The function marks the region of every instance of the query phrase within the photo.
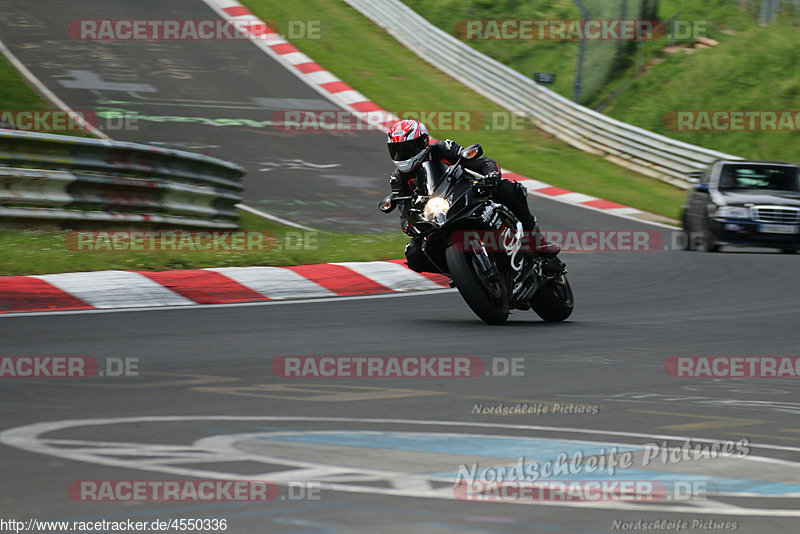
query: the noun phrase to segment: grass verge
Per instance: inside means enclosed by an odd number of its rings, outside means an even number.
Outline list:
[[[355,11],[339,2],[328,0],[306,0],[284,4],[273,0],[248,0],[247,4],[260,17],[273,20],[323,20],[326,33],[321,40],[295,41],[297,46],[348,83],[388,110],[466,110],[486,112],[502,110],[422,61]],[[249,252],[222,251],[118,252],[103,251],[85,252],[70,250],[65,246],[65,232],[20,231],[0,231],[0,275],[21,275],[118,269],[127,270],[160,270],[234,266],[273,266],[348,261],[368,261],[397,258],[406,240],[402,233],[374,236],[328,233],[305,235],[306,243],[298,243],[296,229],[276,224],[247,213],[241,213],[242,230],[270,231],[279,238],[273,250]],[[510,169],[553,184],[633,206],[670,217],[676,217],[684,193],[671,187],[622,169],[601,159],[573,149],[527,124],[523,130],[477,131],[456,135],[452,132],[432,130],[433,135],[442,138],[450,137],[464,144],[480,142],[489,154]],[[0,57],[0,71],[6,81],[0,88],[0,98],[6,109],[48,109],[47,103],[39,97],[4,59]]]
[[[21,74],[6,59],[1,53],[0,56],[0,77],[3,81],[0,84],[0,103],[1,111],[26,110],[48,110],[50,107],[47,102],[36,93],[28,84]]]
[[[797,132],[753,131],[671,131],[665,124],[665,118],[672,111],[768,111],[800,109],[800,41],[796,38],[800,19],[789,2],[784,3],[775,21],[765,28],[758,25],[759,2],[736,2],[729,0],[660,0],[659,19],[666,20],[675,17],[684,23],[696,24],[700,33],[720,43],[711,49],[675,50],[667,38],[648,41],[626,56],[626,67],[615,73],[587,104],[614,118],[680,141],[752,159],[800,160],[796,146]],[[546,2],[529,2],[469,0],[402,0],[410,7],[445,32],[452,33],[456,21],[466,19],[547,19],[575,18],[577,9],[571,0],[553,0]],[[535,70],[558,74],[553,90],[571,99],[575,72],[578,43],[573,41],[546,41],[476,40],[467,44],[529,77]],[[676,44],[693,42],[694,38],[677,36]],[[593,42],[589,48],[602,47],[602,43]],[[588,69],[584,76],[592,76],[596,71]]]
[[[0,54],[0,95],[0,125],[7,127],[7,121],[15,121],[13,112],[9,118],[4,116],[7,111],[43,111],[54,110],[53,106],[31,87],[19,71],[6,59],[4,55]],[[83,137],[94,137],[93,133],[86,131],[61,130],[57,131],[36,131],[42,133]]]
[[[277,0],[244,0],[244,4],[260,18],[276,21],[282,28],[293,20],[322,21],[321,39],[293,40],[294,45],[354,88],[388,111],[423,110],[498,112],[503,110],[420,59],[385,32],[354,10],[338,0],[298,0],[290,3]],[[637,174],[569,146],[526,123],[521,130],[507,130],[458,132],[430,129],[433,136],[440,138],[451,138],[464,145],[477,142],[483,145],[486,154],[515,172],[565,188],[632,206],[674,219],[678,217],[684,193],[673,187]]]
[[[182,250],[150,252],[97,250],[93,251],[70,250],[65,243],[66,232],[20,231],[0,231],[0,275],[23,275],[102,270],[132,270],[153,271],[215,267],[250,266],[279,266],[346,261],[366,261],[395,259],[400,256],[406,241],[404,234],[359,235],[321,232],[307,232],[272,222],[242,211],[240,225],[242,230],[270,232],[276,239],[274,248],[270,250],[241,252],[233,250],[203,251]]]
[[[240,227],[244,230],[271,232],[277,240],[272,250],[245,252],[226,250],[214,251],[189,251],[183,250],[156,252],[77,251],[68,249],[65,240],[68,233],[56,231],[0,231],[0,275],[27,275],[66,272],[109,270],[139,270],[150,271],[235,266],[278,266],[345,261],[366,261],[392,259],[399,257],[406,241],[404,234],[360,235],[332,233],[307,233],[266,220],[246,212],[241,212]],[[3,110],[47,110],[51,107],[31,88],[21,74],[0,54],[0,100]]]

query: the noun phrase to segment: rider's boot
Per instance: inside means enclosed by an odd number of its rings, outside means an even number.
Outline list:
[[[548,242],[535,224],[531,232],[531,236],[532,250],[534,257],[543,259],[542,264],[542,270],[543,274],[548,275],[558,274],[564,270],[565,265],[557,256],[562,248],[556,243]]]
[[[560,251],[560,247],[557,243],[548,242],[539,230],[536,218],[531,212],[527,202],[527,191],[521,184],[502,180],[498,186],[496,193],[497,198],[509,207],[521,223],[526,235],[530,238],[526,240],[530,245],[528,249],[532,257],[543,259],[542,266],[544,274],[555,274],[564,270],[564,264],[556,257]]]
[[[530,231],[530,239],[529,241],[532,245],[532,251],[537,257],[544,258],[554,258],[561,252],[561,247],[556,243],[548,242],[535,224],[534,226]]]

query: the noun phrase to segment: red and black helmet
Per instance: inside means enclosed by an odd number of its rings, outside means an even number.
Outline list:
[[[417,120],[403,120],[394,124],[389,130],[387,143],[390,155],[398,170],[402,172],[411,172],[423,160],[428,151],[429,135],[426,126]]]

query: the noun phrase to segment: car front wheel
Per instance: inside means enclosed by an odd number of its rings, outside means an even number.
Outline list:
[[[706,221],[702,236],[701,250],[705,252],[716,252],[720,250],[720,246],[716,238],[713,233],[708,226],[708,222]]]

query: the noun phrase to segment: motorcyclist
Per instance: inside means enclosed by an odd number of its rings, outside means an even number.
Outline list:
[[[424,124],[415,120],[403,120],[394,124],[388,132],[387,142],[390,156],[396,167],[390,177],[392,196],[410,196],[414,189],[417,169],[425,161],[436,161],[451,165],[457,161],[463,148],[450,139],[430,144],[428,131]],[[539,230],[536,219],[527,205],[527,192],[523,185],[502,178],[499,164],[484,155],[470,160],[462,161],[462,166],[485,177],[482,184],[492,189],[491,198],[508,207],[521,223],[524,231],[531,234],[531,243],[535,243],[532,253],[548,259],[543,264],[543,271],[558,272],[565,266],[555,257],[560,251],[559,245],[545,241]],[[424,253],[422,247],[425,238],[418,236],[412,238],[406,246],[405,253],[409,267],[418,272],[439,272]],[[401,211],[401,226],[404,232],[408,232],[406,219],[411,202],[404,201],[399,204]]]

